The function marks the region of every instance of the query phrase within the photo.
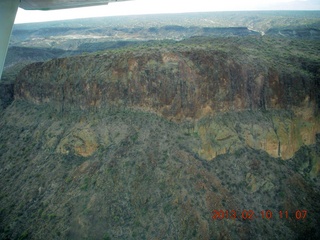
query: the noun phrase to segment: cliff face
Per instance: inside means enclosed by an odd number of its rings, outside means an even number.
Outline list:
[[[233,153],[245,147],[267,151],[266,152],[270,155],[277,158],[288,159],[293,157],[294,155],[302,146],[314,144],[316,141],[316,134],[320,132],[320,118],[314,116],[310,112],[310,108],[302,112],[294,113],[287,111],[274,111],[266,113],[260,113],[256,111],[237,113],[230,113],[220,116],[199,121],[196,125],[196,130],[201,140],[202,144],[198,151],[199,155],[208,160],[212,159],[219,155],[227,153]]]
[[[37,104],[48,103],[60,111],[77,110],[95,110],[116,107],[132,108],[151,111],[175,121],[192,121],[194,126],[192,131],[200,137],[202,145],[196,152],[207,160],[228,152],[234,152],[244,147],[264,150],[274,157],[290,158],[301,146],[315,143],[315,136],[320,130],[319,118],[315,117],[318,110],[318,98],[317,81],[312,72],[297,68],[282,61],[270,63],[238,48],[234,55],[230,49],[219,50],[212,48],[207,48],[201,47],[160,47],[107,53],[53,60],[48,62],[31,64],[19,73],[15,86],[15,99],[23,99]],[[240,112],[234,120],[227,118],[222,120],[214,116],[222,115],[229,112]],[[258,111],[269,112],[258,119],[254,113],[250,118],[250,111]],[[281,114],[275,114],[279,109],[286,112]],[[198,121],[208,117],[212,120]],[[286,67],[279,67],[280,63]]]
[[[265,66],[257,59],[238,59],[224,52],[200,49],[192,49],[188,51],[179,51],[153,50],[141,53],[136,51],[117,54],[107,54],[54,60],[44,63],[31,64],[19,74],[16,85],[15,94],[16,99],[24,99],[36,103],[52,103],[58,106],[85,109],[114,106],[121,106],[150,109],[168,118],[179,120],[186,118],[198,119],[206,115],[221,112],[249,110],[288,109],[295,107],[312,107],[315,103],[315,82],[299,73],[288,76],[269,66]]]

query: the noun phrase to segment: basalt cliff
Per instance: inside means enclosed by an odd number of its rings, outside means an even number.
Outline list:
[[[153,112],[167,119],[179,122],[188,121],[192,127],[192,131],[201,137],[201,147],[194,151],[209,161],[218,155],[235,151],[246,146],[267,151],[271,156],[289,159],[301,146],[315,144],[316,134],[320,132],[320,124],[318,115],[320,103],[319,96],[319,63],[315,60],[303,59],[300,53],[291,53],[289,44],[277,54],[279,58],[269,59],[275,50],[269,50],[277,42],[264,41],[260,38],[247,38],[255,42],[248,48],[245,41],[226,44],[218,47],[213,45],[222,43],[217,40],[200,44],[146,48],[96,54],[85,56],[57,59],[43,63],[33,63],[20,72],[15,85],[15,99],[25,100],[37,104],[48,104],[60,111],[78,110],[83,111],[97,111],[110,108],[129,108]],[[228,113],[238,113],[240,119],[221,120],[221,116]],[[261,116],[244,118],[254,112],[260,112]]]
[[[22,69],[10,89],[15,89],[1,111],[0,128],[0,239],[255,239],[320,239],[320,209],[320,128],[319,109],[320,103],[319,80],[320,72],[319,45],[313,41],[254,36],[225,38],[195,37],[172,44],[161,42],[52,60],[30,64]]]

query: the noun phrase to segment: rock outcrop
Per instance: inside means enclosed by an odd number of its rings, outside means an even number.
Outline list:
[[[131,51],[118,54],[110,53],[101,55],[87,56],[53,60],[45,63],[37,63],[29,65],[19,74],[16,84],[15,99],[21,98],[36,103],[51,103],[65,107],[72,106],[80,109],[101,108],[114,105],[150,109],[168,118],[180,119],[187,118],[198,119],[206,115],[221,112],[249,110],[284,109],[311,106],[315,103],[315,81],[299,73],[288,76],[269,66],[259,66],[261,63],[248,59],[244,62],[226,53],[219,51],[196,49],[186,51],[179,51],[153,50],[146,52]]]
[[[31,64],[20,73],[16,86],[15,97],[38,103],[52,103],[61,109],[65,107],[84,109],[101,108],[113,105],[122,106],[148,108],[166,117],[178,120],[188,117],[198,119],[210,113],[247,110],[285,109],[295,107],[313,106],[315,102],[315,82],[300,74],[292,75],[283,74],[267,66],[263,68],[256,63],[250,62],[243,63],[222,52],[198,49],[193,49],[189,51],[167,51],[155,50],[143,53],[137,51],[133,51],[117,54],[108,54],[85,57],[58,59],[43,63]]]
[[[227,153],[233,153],[245,147],[266,151],[270,155],[277,158],[288,159],[293,157],[294,155],[302,146],[316,144],[316,134],[320,132],[320,119],[307,112],[310,110],[306,108],[306,111],[295,114],[287,111],[276,111],[263,113],[255,111],[250,111],[235,113],[230,113],[220,116],[199,121],[194,130],[199,136],[201,140],[201,147],[197,150],[199,155],[208,160],[212,159],[219,155]]]

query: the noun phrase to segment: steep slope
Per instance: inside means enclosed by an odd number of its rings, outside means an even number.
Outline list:
[[[185,238],[190,239],[229,239],[246,238],[248,234],[254,238],[272,239],[279,238],[288,238],[293,239],[301,237],[314,239],[319,237],[319,149],[319,145],[307,148],[295,158],[287,162],[273,158],[263,152],[243,147],[234,154],[219,155],[214,161],[207,162],[192,151],[194,147],[201,144],[199,138],[194,134],[188,134],[188,126],[168,121],[152,113],[137,111],[116,109],[93,114],[88,112],[70,112],[62,114],[47,106],[39,106],[17,100],[13,105],[6,109],[5,114],[1,121],[1,160],[0,235],[2,239],[141,239]],[[237,219],[212,219],[214,210],[236,210]],[[261,211],[272,210],[273,216],[268,220],[262,218]],[[307,215],[304,219],[296,219],[296,211],[308,210]],[[243,219],[249,210],[255,211],[255,219]],[[279,211],[288,211],[289,218],[279,216]]]
[[[248,239],[319,239],[320,205],[318,200],[320,196],[319,93],[318,83],[319,49],[314,42],[302,42],[250,37],[221,39],[195,38],[173,45],[160,45],[127,49],[53,60],[29,65],[21,71],[15,83],[15,101],[3,111],[0,121],[0,239]]]

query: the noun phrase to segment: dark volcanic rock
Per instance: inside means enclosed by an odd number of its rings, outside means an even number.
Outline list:
[[[149,109],[169,118],[181,119],[187,117],[198,119],[209,113],[261,109],[289,109],[293,107],[304,107],[316,102],[315,81],[311,78],[299,72],[284,73],[271,66],[265,65],[263,61],[258,59],[241,58],[222,51],[196,48],[188,50],[176,50],[154,49],[150,48],[146,51],[134,51],[118,53],[110,53],[62,59],[57,59],[44,63],[35,63],[28,66],[19,74],[15,87],[15,97],[37,103],[51,103],[60,108],[72,107],[81,109],[100,108],[112,106],[123,106]]]

